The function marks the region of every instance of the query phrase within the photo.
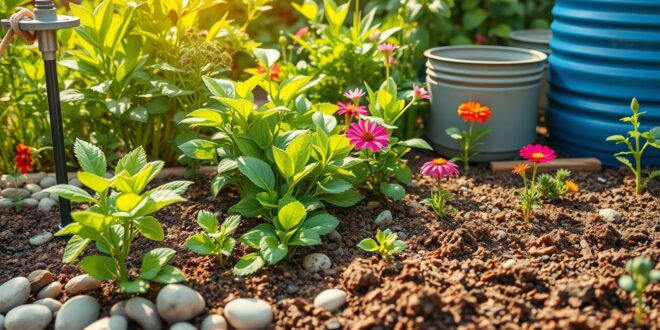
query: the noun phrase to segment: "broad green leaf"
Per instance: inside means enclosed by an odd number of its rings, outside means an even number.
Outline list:
[[[179,195],[184,195],[187,190],[194,182],[190,181],[174,181],[163,184],[152,190],[153,193],[153,191],[157,191],[166,190],[171,191]]]
[[[234,83],[227,79],[217,79],[205,76],[204,75],[203,80],[208,89],[214,96],[218,97],[231,98],[235,98],[235,88]]]
[[[315,231],[318,235],[323,235],[327,234],[336,228],[339,224],[339,220],[335,217],[331,215],[326,213],[322,213],[314,216],[306,220],[303,225],[303,228],[308,229]]]
[[[182,282],[186,280],[185,274],[179,269],[173,266],[169,265],[164,265],[159,273],[152,281],[163,284],[169,284]]]
[[[147,165],[147,157],[144,149],[140,146],[130,152],[124,156],[119,160],[115,169],[115,173],[118,174],[125,170],[131,177],[136,174],[143,168]]]
[[[112,181],[102,176],[97,175],[89,172],[78,172],[77,177],[80,183],[98,193],[104,192],[111,185]]]
[[[153,191],[149,193],[149,198],[155,202],[155,211],[156,211],[173,204],[186,201],[187,200],[176,193],[172,191],[166,190],[156,190],[158,191]]]
[[[134,293],[146,293],[149,287],[149,282],[146,281],[138,278],[132,281],[124,281],[119,283],[120,289],[121,292],[129,294]]]
[[[104,177],[106,170],[106,159],[104,153],[97,147],[92,144],[77,138],[74,147],[74,153],[82,169],[86,172],[90,172],[99,176]]]
[[[461,140],[463,137],[460,130],[458,128],[454,127],[451,127],[446,129],[446,134],[450,136],[452,139],[457,140]]]
[[[297,201],[289,203],[283,207],[278,211],[278,220],[281,226],[287,231],[297,227],[305,218],[307,214],[304,205]]]
[[[174,256],[176,252],[172,249],[168,248],[158,248],[150,251],[143,257],[140,278],[151,280],[155,278],[160,272],[162,267],[164,267]]]
[[[626,141],[626,137],[625,137],[622,135],[613,135],[606,138],[606,141],[613,141],[617,142],[622,141]]]
[[[262,81],[266,74],[256,74],[243,82],[239,82],[235,84],[235,90],[237,95],[241,98],[248,98],[248,96],[254,89]]]
[[[294,159],[288,156],[288,154],[283,150],[274,146],[272,148],[273,153],[273,157],[278,168],[281,174],[289,181],[295,174],[295,166]]]
[[[354,205],[361,201],[365,197],[360,194],[354,190],[351,189],[339,194],[325,195],[319,198],[322,200],[331,204],[342,207],[349,207]]]
[[[116,205],[118,210],[124,212],[130,212],[134,210],[143,199],[143,197],[139,195],[131,193],[120,194],[116,201]]]
[[[311,229],[302,229],[298,231],[292,240],[291,239],[290,245],[305,246],[313,246],[322,244],[320,236],[315,230]]]
[[[463,17],[463,21],[462,28],[467,31],[475,29],[481,25],[485,21],[488,16],[487,12],[480,8],[476,8],[465,13]]]
[[[240,258],[238,262],[234,267],[234,274],[240,276],[244,276],[252,274],[256,272],[260,269],[265,266],[265,261],[259,253],[251,253]]]
[[[258,187],[268,191],[273,191],[275,184],[275,177],[269,165],[263,161],[257,158],[244,156],[237,159],[238,167],[242,174],[244,175]]]
[[[255,56],[258,60],[260,64],[265,68],[270,68],[279,60],[280,56],[280,52],[274,49],[269,49],[255,48],[253,52]]]
[[[286,257],[288,253],[288,247],[280,243],[276,236],[266,236],[261,239],[260,244],[260,248],[261,254],[263,258],[268,264],[273,265],[277,263]]]
[[[306,18],[311,21],[316,22],[318,18],[318,6],[315,1],[311,0],[305,0],[302,5],[292,2],[291,5]]]
[[[79,265],[83,271],[92,277],[96,279],[101,281],[110,280],[117,278],[115,261],[112,258],[103,256],[87,256],[80,261]]]
[[[211,254],[215,252],[215,245],[213,241],[206,235],[201,233],[190,236],[186,242],[186,247],[196,253],[203,255],[207,255]]]
[[[378,251],[379,247],[378,243],[374,240],[370,238],[367,238],[358,243],[358,247],[368,252],[373,252]]]
[[[73,220],[83,226],[92,228],[100,232],[104,230],[106,223],[105,221],[106,217],[102,214],[94,212],[88,211],[77,211],[71,213]]]
[[[411,170],[408,166],[404,165],[395,169],[394,174],[396,179],[405,184],[411,183],[412,179],[412,172]]]
[[[337,119],[333,116],[324,114],[320,112],[315,112],[312,116],[313,123],[324,130],[326,134],[332,134],[333,130],[337,127]]]
[[[87,239],[77,235],[73,235],[68,242],[65,248],[62,261],[65,263],[71,263],[83,252],[86,247],[91,241],[90,239]]]
[[[343,179],[336,178],[324,183],[318,183],[319,188],[326,193],[331,194],[337,194],[345,192],[352,188],[352,184]]]
[[[222,225],[224,229],[226,235],[232,235],[240,225],[241,217],[236,215],[234,215],[226,218]]]
[[[281,83],[279,95],[280,99],[286,104],[287,104],[297,95],[305,91],[303,88],[314,78],[310,76],[296,76]]]
[[[329,24],[334,30],[338,31],[344,23],[348,14],[350,8],[348,5],[348,3],[337,6],[333,0],[325,0],[324,3],[325,16]]]
[[[192,112],[187,115],[187,118],[182,121],[182,123],[190,124],[192,126],[197,127],[201,126],[216,127],[220,127],[224,122],[221,114],[218,110],[212,109],[200,109]]]
[[[246,217],[254,217],[261,214],[263,210],[260,203],[257,199],[253,197],[248,197],[250,198],[245,198],[241,199],[238,203],[230,207],[229,212],[235,214],[239,214]]]
[[[256,249],[260,248],[260,243],[263,238],[267,236],[275,236],[276,234],[275,230],[272,225],[264,223],[258,225],[251,229],[238,239],[240,242],[249,246]]]
[[[383,193],[384,194],[389,197],[393,198],[394,200],[401,201],[405,195],[405,190],[401,185],[394,183],[381,183],[380,188]]]
[[[203,160],[213,160],[216,158],[218,145],[214,142],[206,140],[197,139],[186,142],[179,146],[179,148],[186,156],[194,159]]]
[[[198,214],[198,224],[205,232],[210,234],[218,231],[219,226],[217,218],[214,213],[207,211],[201,210]]]
[[[44,192],[50,193],[69,200],[75,202],[83,202],[96,203],[96,200],[84,190],[80,188],[74,186],[68,185],[55,185],[55,186],[45,189]]]
[[[230,181],[229,177],[225,175],[217,175],[212,179],[211,186],[211,192],[213,196],[217,196],[222,189],[223,189],[225,185],[229,183]]]
[[[148,239],[156,241],[162,241],[164,238],[164,233],[162,227],[158,221],[154,217],[150,216],[146,216],[134,221],[137,228],[141,235]]]
[[[429,150],[433,150],[433,149],[428,142],[422,139],[416,138],[412,138],[414,139],[404,140],[406,141],[401,141],[397,144],[413,148],[424,149]]]

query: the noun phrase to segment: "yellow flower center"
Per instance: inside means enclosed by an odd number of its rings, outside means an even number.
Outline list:
[[[443,165],[447,163],[447,160],[443,158],[437,158],[433,160],[433,163],[437,165]]]
[[[537,152],[532,154],[532,158],[537,159],[541,159],[545,157],[546,156],[542,153]]]

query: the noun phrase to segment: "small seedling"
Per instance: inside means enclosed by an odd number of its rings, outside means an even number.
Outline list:
[[[225,257],[230,256],[235,245],[236,241],[232,236],[240,224],[241,217],[237,215],[230,216],[220,225],[216,216],[212,213],[208,211],[200,211],[198,215],[198,223],[204,232],[189,237],[186,243],[186,247],[198,254],[203,255],[214,255],[222,268],[225,264]]]
[[[628,137],[621,135],[614,135],[610,136],[605,140],[614,142],[617,144],[625,144],[629,150],[616,153],[614,156],[618,161],[630,168],[634,175],[637,194],[642,194],[649,182],[654,178],[660,176],[660,170],[652,171],[645,180],[642,177],[642,157],[645,150],[649,147],[660,149],[660,127],[655,127],[647,132],[639,132],[640,124],[639,117],[646,113],[644,112],[639,112],[639,103],[634,97],[630,107],[633,113],[631,116],[621,118],[620,121],[629,123],[633,126],[633,130],[628,132]],[[628,155],[633,158],[634,164],[629,160]],[[641,139],[646,141],[642,144]]]
[[[369,238],[362,240],[357,246],[366,251],[380,254],[381,258],[386,261],[389,261],[391,257],[404,251],[406,247],[406,243],[402,240],[398,240],[398,235],[389,229],[382,231],[378,229],[376,237],[376,240]]]
[[[637,257],[628,261],[626,265],[626,269],[630,275],[625,275],[619,278],[618,283],[621,288],[628,292],[635,293],[636,299],[636,308],[635,319],[637,324],[640,325],[643,323],[644,313],[644,290],[651,282],[660,281],[660,270],[654,270],[652,261],[645,257]]]
[[[544,173],[538,176],[538,188],[541,196],[550,201],[556,201],[565,195],[570,192],[577,192],[579,188],[576,183],[570,180],[571,171],[564,169],[559,169],[554,177],[548,174]]]

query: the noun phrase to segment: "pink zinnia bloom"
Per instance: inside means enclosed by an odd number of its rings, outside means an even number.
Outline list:
[[[308,26],[304,26],[295,32],[295,36],[301,38],[305,36],[309,31],[309,27]]]
[[[395,62],[395,58],[394,56],[390,56],[388,60],[389,65],[392,66],[393,66]]]
[[[483,44],[487,42],[487,38],[483,35],[480,34],[476,34],[474,37],[474,39],[475,43],[479,44]]]
[[[384,127],[378,125],[374,122],[364,121],[366,120],[361,120],[357,123],[352,123],[346,133],[346,137],[350,139],[350,143],[358,150],[367,148],[375,152],[379,151],[387,146],[389,142],[390,135]]]
[[[378,39],[380,35],[380,32],[375,32],[370,35],[369,36],[369,40],[372,42],[376,42]]]
[[[550,148],[546,146],[543,146],[539,144],[532,145],[531,144],[524,147],[520,150],[520,155],[529,161],[535,163],[544,163],[552,161],[556,158],[555,152]]]
[[[352,89],[342,95],[354,102],[358,102],[365,94],[365,93],[362,89],[358,88]]]
[[[438,179],[448,178],[452,176],[459,176],[458,166],[454,163],[443,158],[437,158],[422,165],[421,169],[421,173],[432,177]]]
[[[390,43],[383,43],[378,46],[378,50],[383,53],[383,54],[389,58],[389,56],[399,47],[395,45]],[[390,59],[389,59],[390,61],[392,60]]]
[[[431,98],[429,94],[425,89],[421,88],[415,84],[413,86],[414,93],[414,97],[416,100],[423,99],[430,100]]]
[[[337,113],[338,115],[342,115],[347,114],[353,117],[355,117],[359,115],[366,116],[368,115],[368,113],[365,106],[361,105],[356,106],[355,104],[349,102],[345,103],[340,102],[339,101],[338,106],[339,109]]]

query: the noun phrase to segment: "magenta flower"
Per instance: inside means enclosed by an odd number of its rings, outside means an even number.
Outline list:
[[[477,34],[474,36],[474,40],[476,44],[483,44],[487,42],[487,38],[483,35],[479,34]]]
[[[308,26],[304,26],[295,32],[295,36],[301,38],[305,36],[309,31],[309,27]]]
[[[388,59],[392,54],[392,53],[399,47],[395,45],[390,43],[383,43],[378,46],[378,50],[384,54]],[[390,61],[392,60],[390,59],[389,59]]]
[[[337,114],[339,115],[343,115],[345,114],[350,116],[351,117],[356,117],[359,115],[366,116],[369,114],[368,113],[365,106],[361,105],[356,105],[348,102],[346,103],[339,102],[338,105],[339,110],[338,110]]]
[[[359,88],[352,89],[342,95],[356,103],[365,95],[365,91]]]
[[[364,121],[366,120],[361,120],[357,123],[352,123],[346,133],[346,137],[350,139],[350,143],[358,150],[367,148],[375,152],[376,152],[388,146],[390,135],[384,127],[378,125],[374,122]]]
[[[543,146],[539,144],[534,145],[530,145],[524,146],[520,151],[520,155],[524,158],[531,162],[536,163],[544,163],[553,161],[556,157],[554,150],[546,146]]]
[[[437,158],[422,165],[421,169],[421,173],[432,177],[436,179],[448,178],[452,176],[459,176],[458,166],[454,163],[443,158]]]
[[[430,100],[431,98],[429,94],[425,89],[421,88],[415,84],[413,85],[414,95],[415,100],[423,99]]]

